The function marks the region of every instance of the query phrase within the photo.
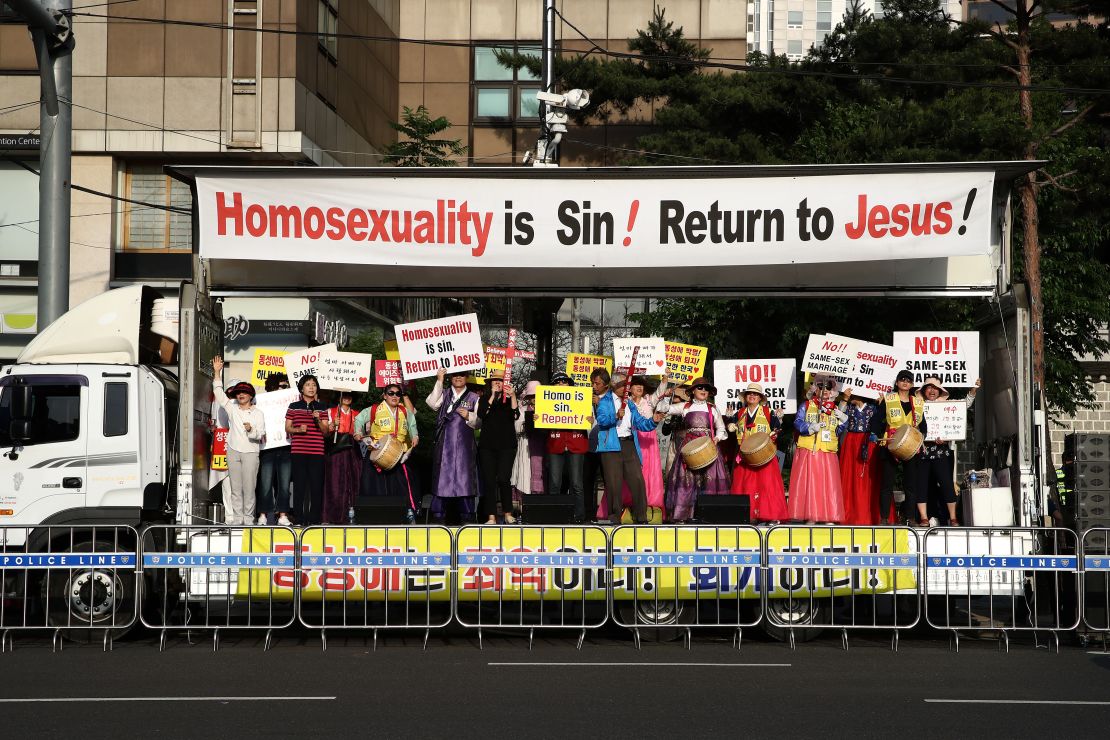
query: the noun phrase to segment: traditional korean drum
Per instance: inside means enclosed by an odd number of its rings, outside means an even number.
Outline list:
[[[917,428],[909,425],[900,426],[888,443],[888,449],[893,456],[902,461],[912,458],[923,445],[923,436]]]
[[[405,445],[394,437],[387,436],[377,441],[379,445],[376,449],[371,449],[369,455],[369,460],[382,470],[389,470],[395,467],[405,451]]]
[[[702,436],[695,439],[683,445],[681,453],[688,469],[693,470],[698,470],[711,466],[717,457],[717,449],[714,439],[709,436]]]
[[[760,467],[776,458],[777,448],[770,435],[764,432],[756,432],[746,437],[740,448],[740,454],[746,464],[752,467]]]

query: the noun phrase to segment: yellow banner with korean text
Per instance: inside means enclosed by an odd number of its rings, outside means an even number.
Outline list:
[[[574,385],[579,386],[590,386],[590,375],[595,368],[604,368],[607,372],[612,373],[613,361],[611,357],[596,355],[576,353],[569,353],[567,357],[566,374],[570,376]]]
[[[667,368],[671,381],[679,385],[687,383],[696,378],[704,375],[708,352],[707,347],[677,343],[667,341],[665,347]]]
[[[257,389],[264,389],[266,380],[271,375],[286,372],[284,362],[285,350],[259,348],[254,350],[254,354],[250,381]]]

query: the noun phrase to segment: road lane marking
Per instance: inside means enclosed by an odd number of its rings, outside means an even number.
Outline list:
[[[1103,706],[1110,705],[1110,701],[1053,700],[1029,700],[1007,699],[923,699],[927,703],[972,704],[1022,704],[1045,705],[1080,705]]]
[[[726,663],[696,662],[488,662],[487,666],[562,667],[628,667],[632,666],[655,667],[675,666],[682,667],[792,667],[791,663]]]
[[[336,700],[337,696],[221,696],[217,697],[207,696],[177,697],[165,696],[167,697],[62,697],[40,698],[0,698],[0,703],[55,703],[78,702],[230,702],[253,701],[327,701]]]

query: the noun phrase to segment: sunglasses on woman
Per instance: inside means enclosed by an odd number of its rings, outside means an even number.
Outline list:
[[[693,390],[700,390],[709,391],[710,387],[706,385],[696,385],[698,386],[693,386]]]
[[[389,396],[394,396],[394,397],[403,395],[400,392],[396,391],[387,391],[382,395]]]

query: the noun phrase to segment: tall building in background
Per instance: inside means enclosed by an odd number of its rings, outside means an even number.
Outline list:
[[[747,12],[747,28],[746,39],[749,51],[785,56],[792,60],[800,60],[807,55],[811,47],[820,46],[852,6],[852,0],[749,0]],[[951,18],[958,20],[965,18],[960,0],[941,0],[941,5]],[[861,7],[877,19],[883,16],[882,0],[862,0]]]

